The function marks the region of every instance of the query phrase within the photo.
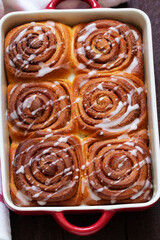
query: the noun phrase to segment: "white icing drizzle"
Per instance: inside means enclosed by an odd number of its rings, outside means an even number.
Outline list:
[[[132,155],[136,157],[137,157],[137,149],[134,149],[128,152],[132,153],[130,154]]]
[[[89,166],[89,162],[87,160],[86,162],[86,167],[88,167]]]
[[[129,114],[131,112],[139,108],[139,106],[140,105],[136,104],[132,106],[129,105],[126,112],[119,118],[115,120],[112,121],[108,118],[102,119],[104,120],[100,123],[95,125],[95,127],[100,128],[104,130],[112,131],[116,131],[125,130],[132,127],[132,129],[136,127],[134,126],[139,122],[139,118],[138,121],[138,122],[134,120],[132,123],[120,128],[116,129],[110,129],[110,128],[115,126],[121,123]]]
[[[85,85],[89,80],[84,80],[80,83],[79,88],[80,90],[84,84]]]
[[[28,59],[28,61],[34,60],[33,59],[37,56],[35,54],[31,54]]]
[[[123,167],[124,163],[123,162],[118,164],[118,168],[119,168]]]
[[[134,195],[129,199],[133,200],[137,199],[139,197],[143,194],[144,194],[145,189],[146,189],[152,186],[153,185],[149,182],[151,181],[146,180],[145,184],[142,190],[137,193],[137,194]]]
[[[85,169],[85,165],[82,165],[81,168],[81,170],[84,170]]]
[[[43,29],[39,26],[35,26],[34,28],[33,26],[33,29],[35,32],[40,31]]]
[[[104,68],[108,65],[106,64],[104,64],[103,63],[102,68]]]
[[[32,187],[31,187],[33,191],[39,191],[40,189],[33,185]]]
[[[24,166],[22,165],[16,172],[16,174],[20,173],[24,174]]]
[[[145,159],[139,162],[139,167],[142,168],[146,163]]]
[[[33,26],[37,23],[33,21],[29,24],[32,26]]]
[[[98,59],[103,55],[101,54],[96,54],[94,58],[94,59]]]
[[[98,196],[92,191],[88,182],[88,180],[86,180],[86,182],[88,186],[88,194],[89,194],[88,198],[90,198],[96,201],[100,200],[102,199]],[[90,181],[90,184],[93,185],[94,185],[94,182]]]
[[[9,53],[10,48],[9,50],[9,44],[6,48],[6,53]]]
[[[42,41],[44,37],[44,34],[39,34],[41,35],[38,35],[39,40]],[[49,51],[49,48],[45,50],[45,51]],[[50,48],[51,50],[51,47]],[[32,53],[32,55],[33,55],[33,54]]]
[[[10,94],[11,96],[12,94],[16,88],[17,88],[18,84],[14,84],[16,85],[11,89]]]
[[[79,48],[77,49],[77,53],[80,55],[85,55],[85,52],[84,47]]]
[[[49,152],[52,148],[53,147],[50,147],[44,150],[43,151],[42,153],[43,155]]]
[[[9,62],[10,66],[13,66],[11,67],[15,68],[15,64],[14,63],[10,58]]]
[[[97,189],[97,192],[102,192],[104,189],[104,187]]]
[[[68,140],[69,136],[65,137],[61,137],[58,139],[56,143],[54,143],[54,146],[58,146],[61,142],[65,142],[65,144]]]
[[[83,69],[87,67],[83,64],[81,62],[78,66],[79,69]]]
[[[118,33],[119,35],[119,29],[118,31],[119,26],[115,27],[110,27],[109,29],[114,31]]]
[[[44,201],[37,201],[38,204],[42,206],[46,205],[46,202]]]
[[[141,91],[142,93],[144,89],[141,87],[137,88],[136,89],[136,90],[140,96],[141,93]]]
[[[148,165],[149,164],[151,163],[151,158],[150,157],[146,157],[146,159],[145,159]]]
[[[29,205],[30,204],[30,200],[31,202],[32,200],[26,196],[19,190],[18,190],[16,194],[16,196],[19,200],[20,199],[21,202],[25,205]]]
[[[143,155],[144,152],[142,148],[138,146],[135,146],[137,150],[141,152]]]
[[[136,56],[135,56],[132,62],[129,66],[125,71],[125,72],[129,73],[133,73],[132,72],[137,65],[138,65],[138,61]]]
[[[86,183],[86,179],[84,178],[82,178],[82,186],[81,191],[83,195],[84,193]]]
[[[139,36],[136,31],[132,29],[133,30],[131,30],[134,35],[134,36],[136,40],[136,42],[139,38]]]
[[[33,195],[33,198],[36,198],[40,196],[41,193],[42,195],[42,191],[39,192]]]
[[[110,202],[112,203],[110,204],[115,204],[116,202],[116,198],[112,198]]]
[[[76,98],[76,102],[77,104],[80,100],[80,98]]]
[[[86,31],[87,32],[78,38],[78,42],[82,42],[80,41],[84,42],[89,35],[94,31],[97,30],[96,25],[97,24],[93,23],[90,24],[84,28]]]
[[[98,89],[103,90],[102,82],[101,84],[100,82],[97,86]]]
[[[78,180],[79,178],[79,176],[75,176],[74,179],[74,180]]]
[[[27,32],[28,28],[26,28],[20,32],[16,38],[15,40],[14,38],[14,42],[19,42],[22,36]]]
[[[44,66],[43,68],[41,65],[41,69],[38,71],[37,76],[37,77],[41,77],[47,74],[48,73],[50,73],[53,69],[48,66]]]
[[[18,119],[18,116],[16,110],[15,110],[9,115],[9,119],[12,120]]]
[[[97,73],[97,71],[95,70],[93,70],[89,72],[88,75],[89,78],[93,76],[93,75]]]
[[[52,129],[49,128],[45,131],[52,132]]]
[[[92,47],[88,46],[87,45],[86,50],[91,50],[91,48]]]
[[[36,98],[36,94],[33,95],[25,99],[23,103],[23,109],[28,108],[30,108],[33,102]]]
[[[122,108],[126,105],[126,103],[122,103],[120,100],[117,107],[110,115],[112,117],[116,115],[116,114],[120,112]]]
[[[130,124],[130,132],[132,130],[136,130],[137,129],[137,125],[138,125],[140,121],[138,117],[137,119],[134,120],[132,124]]]
[[[119,45],[119,43],[121,38],[120,37],[116,37],[115,40]]]
[[[127,56],[126,55],[125,53],[121,53],[120,55],[119,53],[119,56],[114,62],[107,66],[107,68],[108,70],[115,66],[115,65],[119,60],[119,58],[123,59]]]
[[[18,60],[22,60],[22,54],[18,54],[14,57],[13,62],[16,62]]]
[[[72,175],[73,172],[71,171],[65,174],[67,175],[65,176]]]
[[[47,21],[47,25],[48,24],[54,27],[55,26],[55,22],[51,21]]]
[[[94,62],[93,61],[91,58],[87,63],[88,65]]]
[[[134,146],[134,142],[128,142],[130,141],[123,143],[129,146]]]

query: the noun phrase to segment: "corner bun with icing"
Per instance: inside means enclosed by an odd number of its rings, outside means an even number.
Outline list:
[[[71,69],[70,62],[71,49],[70,45],[71,37],[71,28],[61,23],[50,21],[45,21],[43,22],[33,22],[29,23],[16,27],[10,31],[7,35],[5,39],[5,63],[6,71],[9,83],[13,83],[21,81],[30,81],[49,80],[55,78],[67,77],[70,73]]]
[[[126,72],[131,73],[143,80],[143,68],[142,45],[142,39],[141,34],[138,29],[132,26],[118,21],[110,20],[103,19],[88,23],[83,23],[78,25],[73,28],[72,49],[72,66],[76,74],[83,73],[87,73],[91,75],[96,72],[99,73],[108,73],[118,71],[122,71]]]
[[[136,203],[145,202],[150,200],[152,196],[152,191],[151,160],[149,150],[147,144],[147,134],[146,130],[143,130],[132,136],[124,136],[124,138],[118,139],[105,140],[90,138],[84,139],[84,154],[86,161],[86,167],[85,176],[83,179],[84,198],[84,202],[88,205],[114,204],[123,203]]]
[[[80,140],[78,137],[70,135],[57,135],[46,138],[36,138],[22,141],[20,144],[14,143],[11,144],[10,159],[10,170],[11,178],[10,182],[12,201],[17,205],[22,207],[39,206],[69,206],[80,205],[82,200],[82,193],[81,188],[83,172],[81,169],[84,162],[82,154],[82,149]]]

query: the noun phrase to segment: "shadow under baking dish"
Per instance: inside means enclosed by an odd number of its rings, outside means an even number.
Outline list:
[[[2,18],[0,26],[0,65],[1,63],[0,72],[0,129],[0,139],[1,145],[0,144],[2,175],[2,184],[4,200],[8,207],[13,210],[20,212],[53,212],[85,210],[112,210],[139,209],[146,208],[154,204],[160,198],[160,178],[159,143],[156,100],[153,59],[152,38],[150,21],[146,14],[139,10],[133,9],[86,9],[84,10],[63,10],[59,11],[53,10],[46,10],[31,12],[17,12],[8,14]],[[13,204],[10,194],[9,178],[9,150],[10,146],[7,122],[6,107],[6,96],[7,84],[4,65],[4,39],[7,32],[18,25],[33,21],[52,20],[61,22],[72,26],[84,22],[90,22],[99,19],[112,19],[132,24],[141,29],[144,47],[144,59],[145,81],[146,88],[148,95],[148,125],[150,136],[150,145],[149,147],[151,151],[152,167],[153,195],[150,201],[143,203],[120,204],[110,205],[88,206],[74,206],[60,207],[62,206],[54,207],[19,207]]]

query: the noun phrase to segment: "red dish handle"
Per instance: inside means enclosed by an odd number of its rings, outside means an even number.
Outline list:
[[[85,227],[79,227],[72,224],[68,222],[63,213],[59,212],[56,212],[52,214],[52,215],[58,224],[67,231],[73,234],[81,236],[85,236],[90,235],[95,233],[104,227],[109,221],[113,216],[115,213],[115,211],[106,211],[102,213],[102,215],[97,222],[92,225]]]
[[[3,202],[4,203],[2,194],[0,194],[0,202]]]
[[[64,0],[51,0],[51,2],[47,5],[46,9],[55,9],[58,4]],[[82,0],[84,1],[88,3],[90,3],[88,4],[92,7],[90,8],[101,8],[101,7],[97,2],[96,0]]]

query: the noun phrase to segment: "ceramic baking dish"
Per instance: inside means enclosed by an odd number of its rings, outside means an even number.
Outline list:
[[[34,214],[38,213],[45,214],[51,214],[58,222],[62,226],[67,230],[78,235],[88,235],[97,231],[103,227],[117,211],[132,210],[130,209],[138,210],[147,208],[153,205],[160,197],[160,181],[159,140],[157,116],[157,109],[155,87],[155,83],[153,61],[152,39],[151,26],[148,16],[142,11],[134,9],[99,9],[67,10],[46,10],[31,12],[17,12],[8,14],[2,18],[0,25],[0,87],[0,144],[2,176],[2,184],[4,200],[7,206],[12,210],[18,213],[29,214]],[[37,21],[48,20],[48,19],[61,22],[72,26],[79,23],[92,21],[99,19],[112,19],[117,20],[135,25],[141,30],[143,38],[144,59],[145,81],[148,98],[148,120],[149,128],[150,146],[152,162],[153,184],[153,196],[150,201],[144,203],[107,205],[93,206],[48,207],[19,207],[13,204],[10,193],[9,180],[9,150],[10,144],[7,124],[6,105],[6,92],[7,84],[4,65],[4,39],[7,32],[14,27],[28,22]],[[76,211],[76,213],[88,211],[92,212],[95,211],[99,211],[103,213],[97,223],[93,224],[92,226],[80,228],[69,223],[63,215],[66,211],[71,213]]]

